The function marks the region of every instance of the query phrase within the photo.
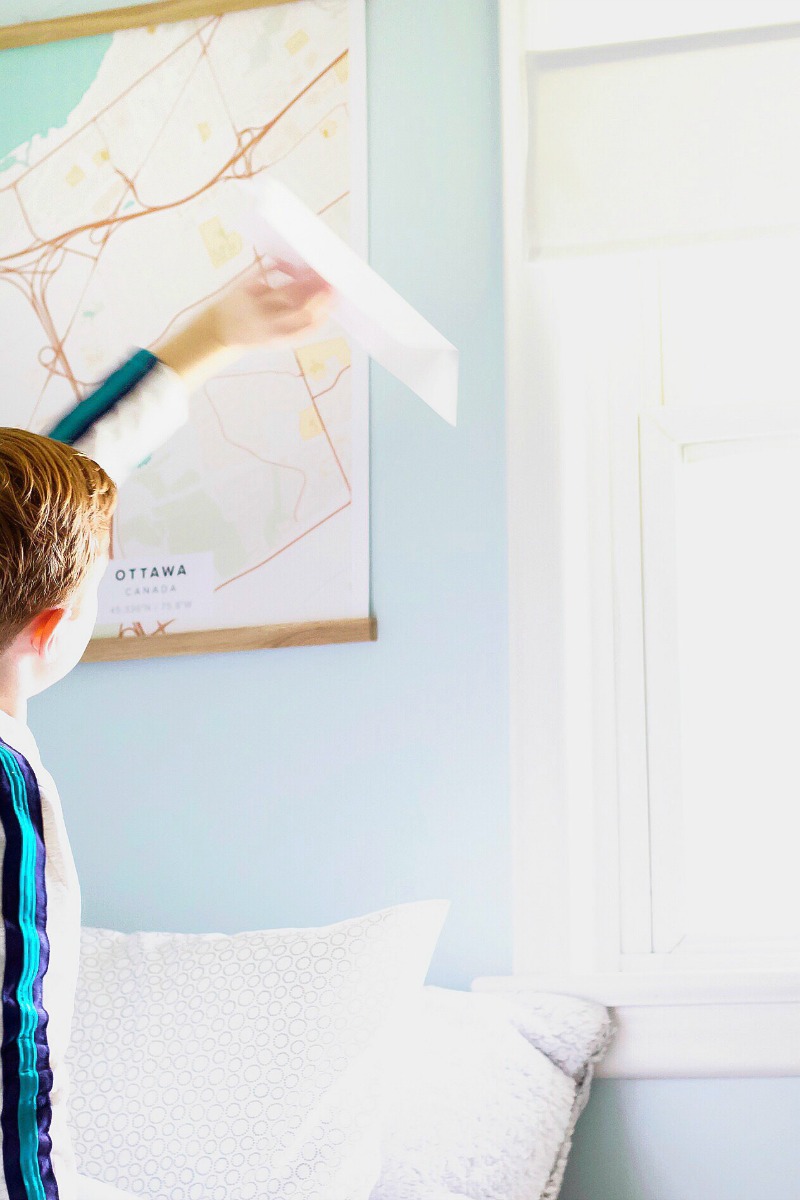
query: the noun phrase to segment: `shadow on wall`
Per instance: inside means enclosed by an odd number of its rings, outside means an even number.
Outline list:
[[[797,1116],[800,1110],[800,1078],[739,1079],[596,1080],[587,1109],[579,1121],[560,1200],[795,1200],[800,1194],[800,1156],[774,1152],[777,1148],[795,1145]],[[757,1189],[752,1185],[757,1172]]]
[[[560,1200],[654,1200],[664,1194],[651,1189],[657,1186],[655,1180],[645,1178],[644,1161],[634,1133],[625,1117],[630,1104],[628,1093],[624,1089],[633,1085],[626,1080],[623,1088],[617,1081],[599,1079],[593,1084],[589,1103],[578,1124],[571,1154],[568,1162]]]

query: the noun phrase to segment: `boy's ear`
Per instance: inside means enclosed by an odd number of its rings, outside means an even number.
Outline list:
[[[58,631],[63,620],[68,619],[72,610],[68,608],[59,607],[46,610],[35,617],[30,625],[31,645],[41,657],[46,659],[51,657],[57,641]]]

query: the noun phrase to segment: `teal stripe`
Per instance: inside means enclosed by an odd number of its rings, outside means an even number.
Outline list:
[[[152,370],[158,360],[152,353],[146,350],[139,350],[92,393],[73,408],[48,434],[50,438],[72,445],[122,399]]]
[[[29,1200],[46,1200],[39,1164],[39,1134],[37,1120],[37,1100],[39,1084],[35,1038],[38,1016],[33,998],[33,984],[39,968],[40,944],[36,920],[36,875],[37,837],[30,815],[25,781],[15,757],[5,748],[0,748],[0,757],[11,785],[12,803],[20,825],[22,847],[19,884],[20,898],[19,922],[23,940],[23,965],[17,991],[17,1000],[20,1012],[20,1029],[18,1040],[20,1071],[20,1091],[18,1117],[22,1174]]]

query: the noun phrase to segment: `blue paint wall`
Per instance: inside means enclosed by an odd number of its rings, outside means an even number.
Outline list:
[[[800,1156],[797,1152],[797,1127],[800,1120],[800,1078],[757,1079],[671,1080],[601,1080],[595,1084],[589,1105],[579,1124],[573,1153],[568,1165],[560,1200],[797,1200],[800,1195]]]
[[[437,894],[452,897],[453,909],[431,977],[461,987],[475,974],[507,972],[510,966],[507,698],[498,86],[495,0],[368,0],[371,261],[461,348],[463,369],[461,425],[452,433],[379,369],[373,373],[372,484],[373,592],[382,635],[376,646],[336,647],[82,668],[33,706],[32,723],[61,788],[84,886],[86,920],[124,928],[225,929],[327,921],[396,901]],[[580,1123],[562,1200],[798,1200],[800,1175],[793,1131],[800,1121],[799,1080],[600,1081]],[[32,19],[80,7],[72,0],[25,0],[24,15]]]

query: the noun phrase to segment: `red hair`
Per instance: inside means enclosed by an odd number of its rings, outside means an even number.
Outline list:
[[[116,485],[97,463],[66,444],[20,429],[0,428],[0,652],[39,613],[62,604],[79,589],[98,555],[105,549],[117,496]]]

